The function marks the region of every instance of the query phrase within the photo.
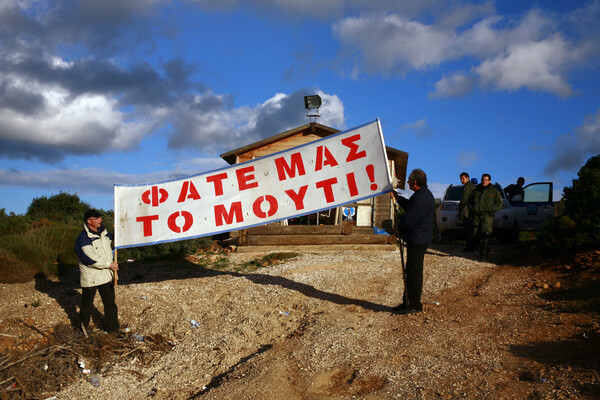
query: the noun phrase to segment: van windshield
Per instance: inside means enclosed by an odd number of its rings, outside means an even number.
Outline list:
[[[464,190],[464,186],[452,186],[448,188],[446,195],[445,200],[458,201],[462,199],[463,192]]]

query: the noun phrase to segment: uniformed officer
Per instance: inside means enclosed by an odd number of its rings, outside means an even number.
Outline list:
[[[521,197],[520,201],[522,202],[524,199],[523,200],[524,194],[524,190],[523,188],[525,181],[524,177],[519,177],[516,184],[512,184],[507,186],[504,190],[508,200],[512,202],[514,197],[519,194]]]
[[[502,199],[500,193],[491,183],[491,176],[488,174],[482,174],[481,183],[476,187],[471,198],[470,207],[469,211],[472,215],[473,221],[473,237],[479,241],[479,260],[484,261],[489,253],[488,243],[492,233],[493,227],[493,215],[502,208]]]
[[[475,248],[475,244],[473,240],[473,230],[472,217],[469,213],[469,204],[470,198],[476,186],[470,181],[469,173],[463,171],[460,175],[460,180],[464,187],[463,195],[458,207],[458,218],[463,222],[463,226],[466,243],[467,244],[463,251],[472,252]]]

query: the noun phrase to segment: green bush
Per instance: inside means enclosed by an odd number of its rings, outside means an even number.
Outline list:
[[[578,173],[578,179],[574,179],[572,187],[564,187],[564,214],[549,222],[537,236],[540,247],[548,251],[572,250],[590,248],[597,248],[600,244],[600,154],[590,158]]]
[[[202,250],[207,250],[211,248],[213,244],[212,240],[208,237],[201,237],[203,238],[192,239],[139,247],[121,249],[117,251],[119,263],[129,259],[149,261],[154,260],[188,256]]]
[[[0,237],[0,248],[3,252],[5,264],[0,265],[0,274],[9,272],[14,281],[14,275],[19,275],[18,281],[32,280],[35,274],[40,273],[47,275],[57,275],[59,265],[77,265],[78,261],[74,251],[74,244],[80,228],[64,224],[53,223],[47,220],[40,220],[29,225],[29,229],[25,233],[19,234],[4,235]],[[17,260],[16,269],[7,264],[11,260]]]
[[[44,196],[33,199],[28,208],[26,215],[35,220],[45,218],[49,220],[67,223],[77,221],[81,221],[84,214],[91,207],[86,203],[81,201],[77,195],[61,192],[59,194],[48,197]]]
[[[0,283],[18,283],[30,281],[37,272],[36,268],[28,265],[20,260],[12,253],[0,247]]]
[[[62,193],[49,197],[42,196],[34,199],[28,208],[27,215],[6,214],[5,209],[0,209],[0,282],[21,282],[33,279],[36,274],[57,275],[61,267],[79,265],[74,249],[76,238],[83,228],[82,216],[91,207],[79,199],[77,195]],[[128,259],[149,260],[184,257],[198,251],[210,249],[213,243],[210,238],[194,239],[119,250],[117,254],[121,262]],[[99,210],[103,215],[103,223],[113,233],[114,212]]]
[[[30,227],[32,220],[30,217],[23,215],[16,215],[8,216],[4,215],[0,215],[0,237],[3,236],[17,234],[25,234]]]
[[[600,155],[596,155],[588,160],[578,173],[578,179],[573,180],[573,186],[564,188],[565,206],[565,214],[570,215],[575,222],[586,221],[590,221],[593,223],[600,223]]]

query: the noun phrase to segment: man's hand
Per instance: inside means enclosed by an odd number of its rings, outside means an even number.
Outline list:
[[[114,271],[115,271],[115,272],[119,270],[119,267],[117,263],[111,263],[110,267],[109,268]]]

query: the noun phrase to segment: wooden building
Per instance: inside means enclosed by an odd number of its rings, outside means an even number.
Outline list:
[[[324,250],[332,250],[348,246],[364,248],[375,248],[386,244],[390,250],[396,246],[389,244],[394,239],[384,235],[373,234],[373,227],[381,228],[389,234],[393,233],[394,207],[390,196],[386,194],[317,213],[266,225],[233,232],[231,236],[237,236],[241,246],[283,246],[290,247],[305,246],[320,247]],[[339,132],[339,130],[314,122],[310,123],[230,151],[220,155],[224,160],[232,165],[268,155],[317,140]],[[405,184],[408,153],[386,146],[388,161],[394,187],[404,188]]]

